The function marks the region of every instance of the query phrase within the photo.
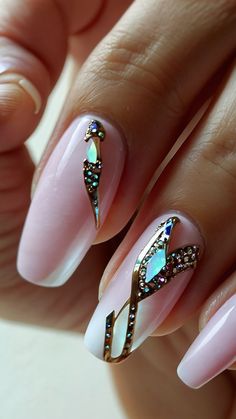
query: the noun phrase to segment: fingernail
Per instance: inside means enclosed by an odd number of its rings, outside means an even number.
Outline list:
[[[236,294],[224,303],[210,319],[206,325],[202,330],[188,350],[178,367],[177,372],[180,379],[188,386],[194,388],[199,388],[226,369],[236,360],[236,341],[235,337],[236,321]]]
[[[111,362],[118,362],[123,360],[145,340],[165,319],[183,292],[197,266],[203,244],[202,239],[197,227],[184,215],[177,212],[172,212],[163,215],[151,223],[135,244],[115,274],[105,291],[89,324],[85,337],[85,344],[92,353],[99,358]]]
[[[97,235],[98,229],[104,221],[114,198],[122,174],[125,158],[125,148],[123,139],[118,129],[105,120],[91,115],[87,115],[78,118],[73,122],[56,146],[46,165],[37,185],[25,224],[19,248],[17,267],[22,277],[31,282],[48,286],[57,286],[62,284],[69,278],[85,255]]]
[[[18,85],[29,95],[32,100],[34,104],[35,109],[34,113],[37,114],[40,110],[42,106],[42,99],[40,94],[38,90],[33,84],[32,82],[31,82],[23,76],[17,73],[9,73],[8,72],[0,74],[0,85],[7,85],[14,86],[14,84]]]

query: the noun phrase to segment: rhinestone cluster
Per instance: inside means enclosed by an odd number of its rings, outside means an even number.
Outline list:
[[[123,350],[123,356],[127,356],[130,351],[132,345],[134,333],[136,315],[137,309],[137,305],[135,304],[131,304],[129,308],[128,321],[126,334],[125,343]],[[113,335],[114,317],[114,312],[112,312],[106,319],[105,341],[104,344],[104,360],[109,360],[107,359],[110,355]],[[118,363],[119,359],[117,359]]]
[[[101,122],[95,120],[91,120],[88,125],[84,138],[85,142],[89,142],[87,150],[87,157],[83,163],[83,170],[84,182],[89,198],[92,209],[94,216],[96,228],[100,228],[100,221],[99,188],[100,178],[102,171],[102,167],[103,167],[101,155],[100,142],[104,140],[105,136],[105,130]]]
[[[151,281],[147,282],[146,281],[147,266],[151,259],[159,249],[163,248],[163,242],[158,241],[158,242],[154,244],[143,260],[140,266],[139,273],[139,287],[138,296],[139,300],[142,300],[148,296],[152,295],[155,292],[161,288],[166,284],[174,277],[179,273],[186,270],[190,268],[195,268],[199,257],[199,247],[195,245],[191,246],[187,246],[183,248],[178,249],[168,255],[166,259],[166,263],[157,275],[153,277]]]
[[[112,339],[113,332],[114,316],[114,312],[112,312],[108,317],[107,315],[106,322],[105,338],[104,347],[104,358],[106,357],[106,353],[109,351],[110,351]]]
[[[98,159],[96,163],[87,162],[89,161],[85,159],[83,167],[84,175],[84,179],[88,193],[92,193],[96,191],[99,185],[100,178],[102,166],[102,162]]]
[[[106,318],[104,346],[104,360],[111,362],[119,362],[125,358],[131,353],[135,330],[135,325],[139,302],[150,296],[154,293],[159,290],[173,278],[178,274],[190,268],[195,269],[200,256],[200,250],[198,246],[194,245],[187,245],[168,253],[168,250],[173,229],[180,220],[176,217],[171,217],[159,225],[154,236],[147,245],[141,252],[137,258],[135,266],[132,275],[132,281],[130,298],[125,303],[116,316],[115,311],[111,312]],[[120,355],[116,357],[112,357],[112,345],[115,322],[126,307],[129,306],[129,311],[127,321],[126,333],[122,350]]]

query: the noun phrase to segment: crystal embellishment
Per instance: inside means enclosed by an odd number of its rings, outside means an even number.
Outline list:
[[[152,280],[152,278],[156,276],[165,265],[166,262],[165,251],[164,249],[159,249],[154,255],[150,260],[150,261],[147,266],[145,281],[146,282],[148,282]]]
[[[93,163],[95,164],[97,160],[97,149],[95,144],[93,140],[91,140],[91,142],[88,147],[87,150],[87,159],[89,163]]]
[[[117,314],[114,310],[106,317],[105,328],[104,351],[103,357],[105,361],[116,363],[121,361],[131,353],[135,331],[136,318],[138,310],[139,302],[149,297],[166,285],[176,276],[180,273],[188,269],[195,269],[199,259],[199,247],[196,245],[187,245],[169,252],[169,246],[175,225],[181,221],[178,217],[169,217],[167,220],[159,225],[155,233],[144,248],[137,257],[132,274],[131,291],[130,296]],[[118,319],[128,308],[127,328],[127,332],[120,355],[112,357],[112,347],[114,328],[115,323]]]
[[[86,158],[83,163],[83,169],[84,181],[87,192],[89,197],[95,220],[96,228],[100,228],[100,219],[99,196],[99,188],[100,178],[102,170],[102,163],[100,142],[105,139],[105,130],[103,126],[99,121],[95,120],[91,120],[88,125],[85,135],[84,139],[88,144],[86,154]]]

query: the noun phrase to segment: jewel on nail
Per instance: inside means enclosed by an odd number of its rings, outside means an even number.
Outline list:
[[[117,314],[113,310],[106,318],[104,346],[104,360],[110,362],[119,362],[126,358],[132,351],[132,347],[135,330],[135,325],[139,302],[149,297],[166,285],[178,274],[188,269],[195,269],[199,258],[200,248],[195,245],[187,245],[172,252],[169,252],[169,246],[176,224],[180,222],[179,217],[171,217],[159,225],[151,239],[137,257],[136,262],[133,269],[132,276],[131,293],[129,298]],[[114,327],[117,320],[123,314],[125,310],[128,310],[127,319],[127,329],[122,351],[119,356],[112,357],[112,347]]]
[[[87,192],[89,197],[95,220],[96,229],[100,227],[100,219],[99,196],[99,186],[100,178],[102,170],[102,162],[101,155],[100,142],[105,139],[105,130],[103,126],[99,121],[95,120],[91,120],[86,131],[84,139],[88,144],[87,153],[86,158],[83,163],[83,169],[84,181]]]

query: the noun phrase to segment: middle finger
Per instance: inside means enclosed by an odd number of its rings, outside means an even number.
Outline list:
[[[172,0],[148,2],[137,0],[130,8],[113,30],[96,49],[81,71],[70,95],[56,135],[57,139],[50,144],[50,150],[43,159],[43,166],[48,161],[40,177],[26,222],[19,250],[18,268],[23,277],[35,283],[54,285],[59,285],[67,280],[97,236],[104,240],[117,233],[128,221],[135,210],[154,171],[171,147],[186,118],[189,108],[201,89],[231,53],[235,44],[235,26],[236,8],[234,2],[181,1],[177,3]],[[102,172],[97,165],[99,158],[92,142],[93,154],[87,158],[93,170],[83,171],[83,161],[87,151],[87,144],[83,139],[89,120],[94,118],[101,120],[107,134],[101,145]],[[126,135],[127,153],[125,164],[125,148],[119,131],[103,118],[97,117],[100,112],[111,120],[118,121]],[[60,132],[68,126],[74,116],[82,112],[90,113],[74,121],[55,147]],[[83,172],[88,183],[85,188]],[[101,232],[97,227],[101,224]]]
[[[132,227],[106,271],[110,282],[104,292],[86,333],[86,344],[95,355],[106,360],[116,362],[126,357],[149,335],[154,333],[156,329],[158,334],[168,333],[184,323],[189,316],[195,312],[235,262],[235,238],[236,234],[235,211],[236,200],[235,115],[236,68],[235,64],[226,83],[223,83],[216,99],[202,121],[165,171],[144,204]],[[197,221],[201,234],[192,219]],[[164,213],[156,219],[156,213]],[[145,229],[148,222],[155,220]],[[195,276],[191,277],[196,267]],[[111,272],[115,273],[111,279]]]

